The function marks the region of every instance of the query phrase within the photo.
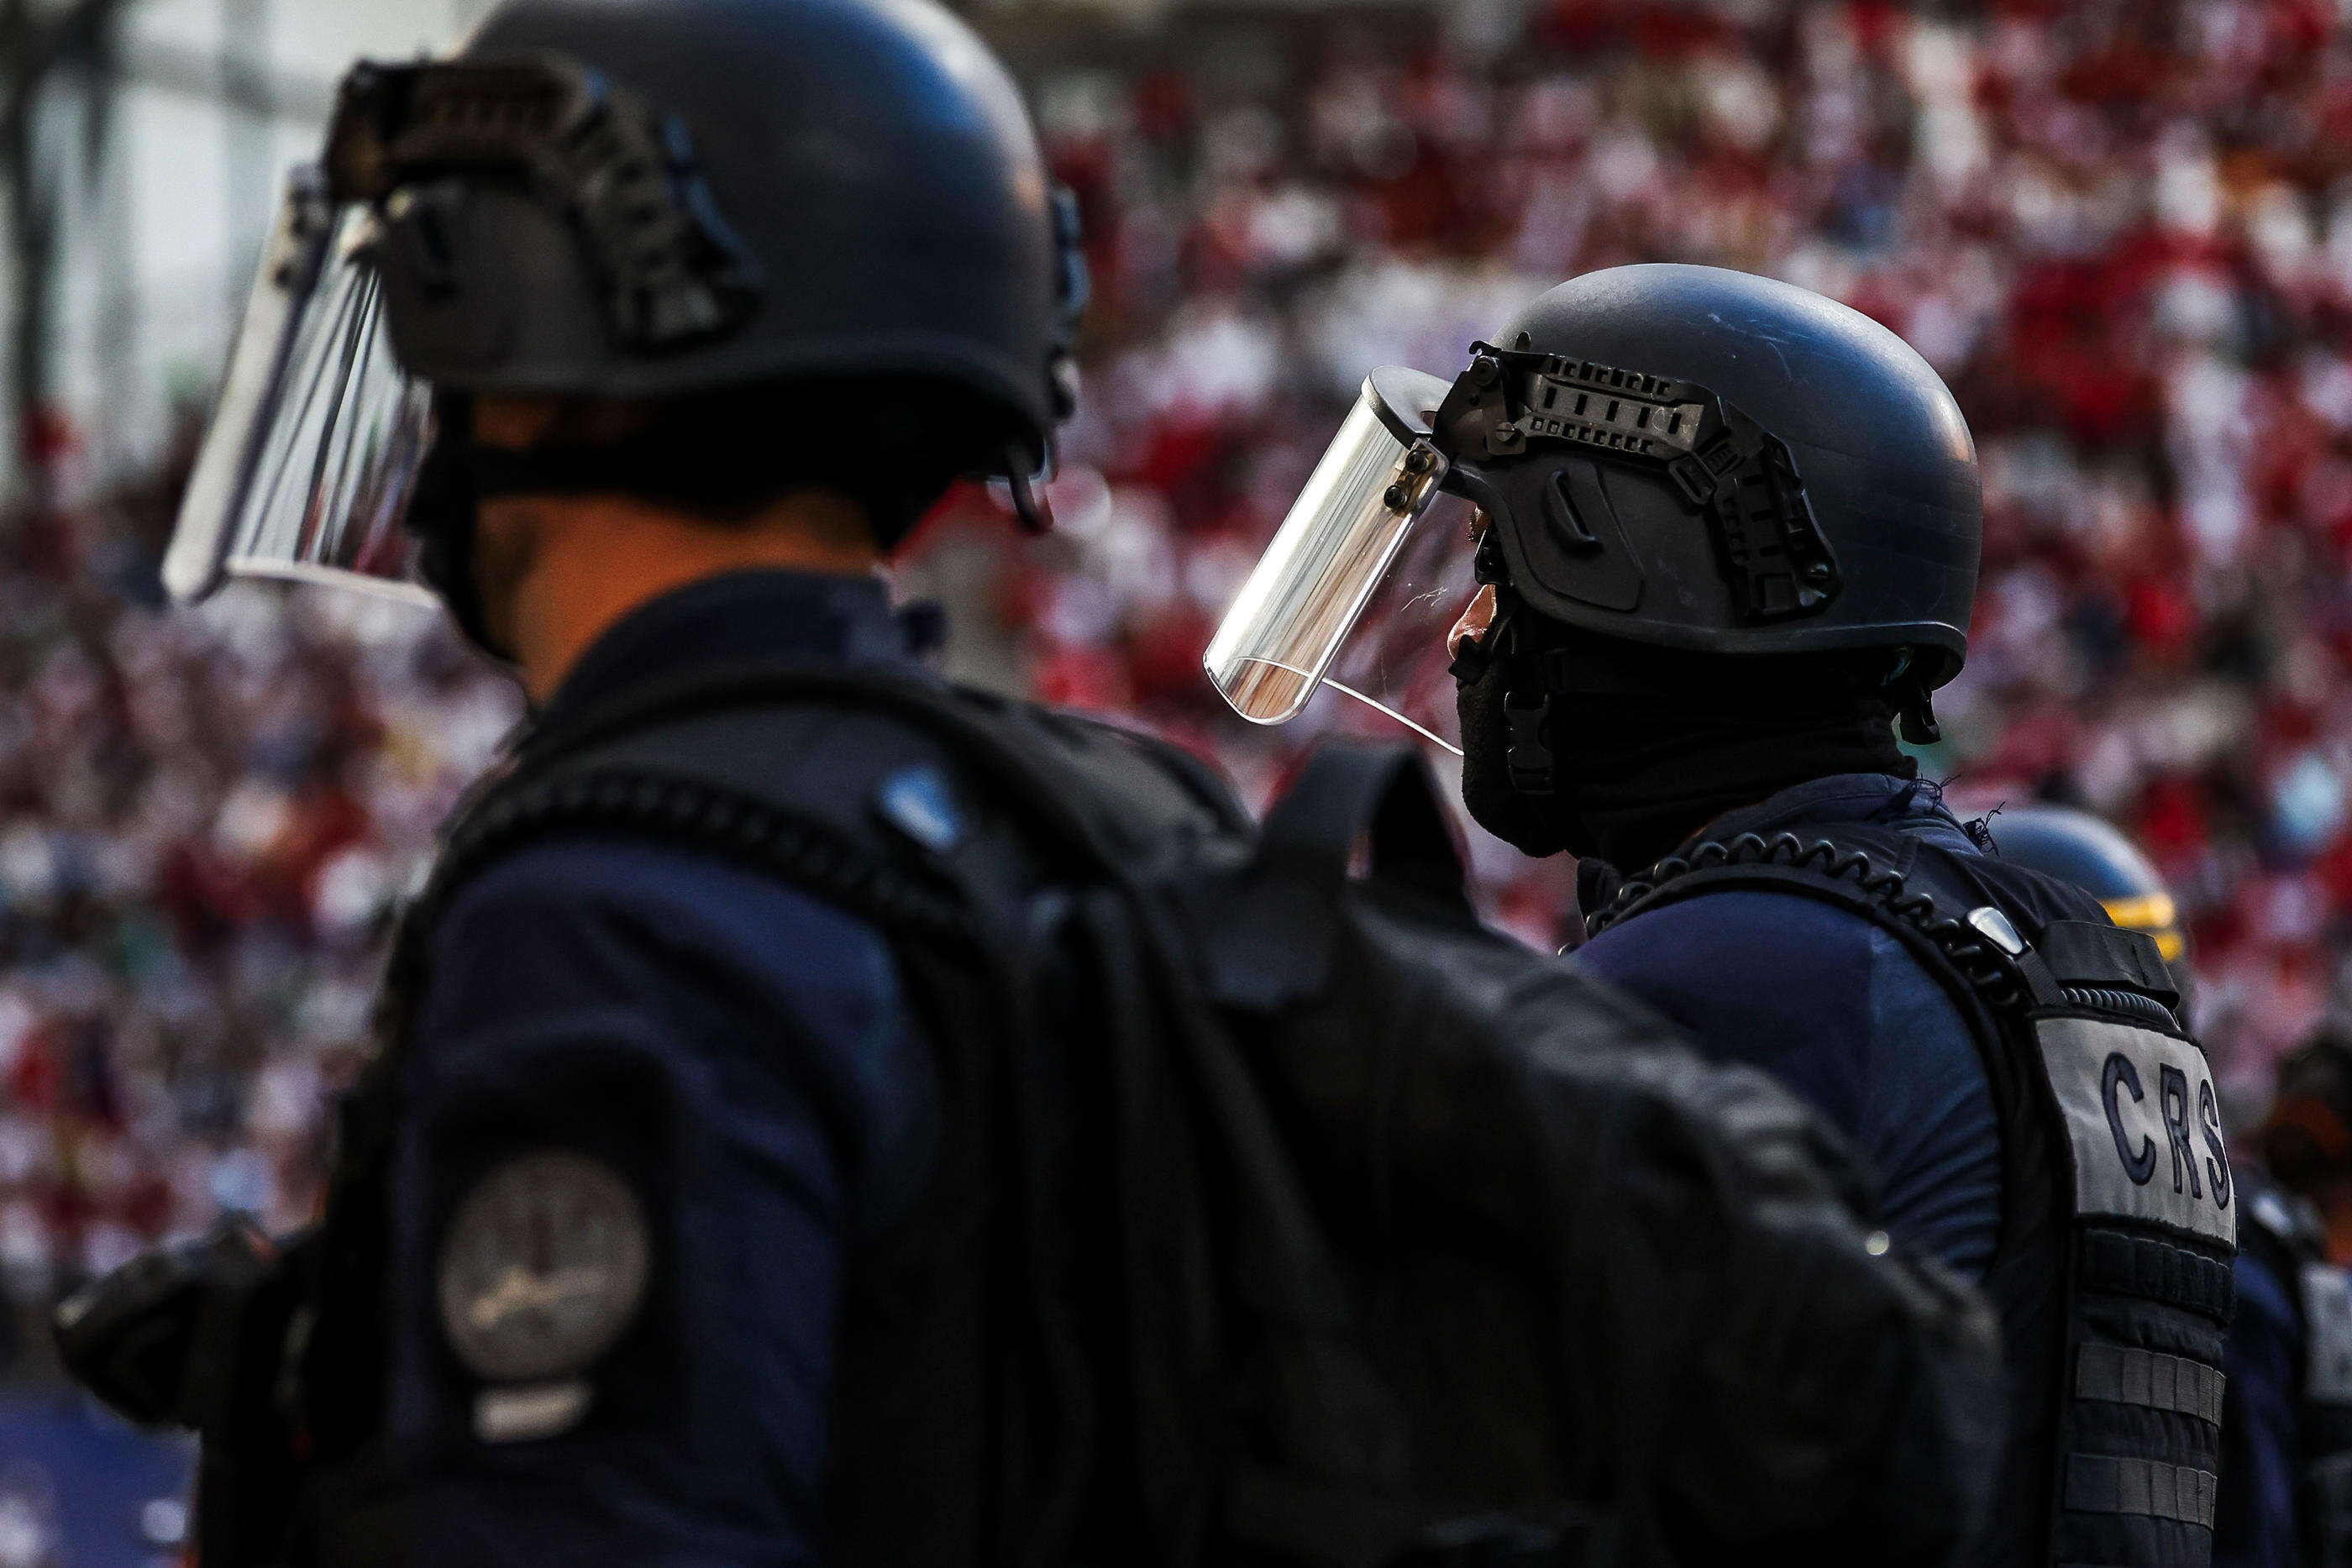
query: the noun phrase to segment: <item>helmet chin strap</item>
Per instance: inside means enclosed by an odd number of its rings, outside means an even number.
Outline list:
[[[1027,466],[1027,455],[1019,445],[1007,447],[1005,455],[1006,481],[1016,518],[1024,533],[1033,537],[1044,535],[1053,530],[1055,521],[1050,503]]]
[[[1923,685],[1916,685],[1899,700],[1897,710],[1901,737],[1907,743],[1918,746],[1934,745],[1941,740],[1940,729],[1933,710],[1931,693]]]
[[[465,409],[450,407],[445,399],[440,431],[421,468],[405,524],[419,539],[418,572],[438,595],[463,634],[481,652],[503,664],[516,664],[514,654],[490,632],[472,562],[480,496],[472,469],[470,450],[449,433],[467,426]]]
[[[1504,764],[1509,787],[1517,794],[1549,801],[1557,791],[1557,763],[1551,747],[1551,695],[1537,662],[1519,655],[1517,649],[1517,598],[1507,591],[1498,591],[1496,613],[1480,637],[1462,637],[1449,669],[1459,686],[1474,685],[1499,664],[1504,687],[1500,699],[1500,713],[1505,727]]]
[[[1916,661],[1914,651],[1906,646],[1899,651],[1894,664],[1883,682],[1895,713],[1901,738],[1911,745],[1924,746],[1934,744],[1941,740],[1940,729],[1932,708],[1932,690],[1912,674]]]

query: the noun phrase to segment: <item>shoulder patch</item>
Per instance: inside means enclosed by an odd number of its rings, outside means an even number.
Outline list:
[[[533,1382],[579,1374],[609,1351],[634,1320],[646,1292],[651,1265],[651,1236],[643,1205],[631,1183],[607,1162],[572,1151],[549,1148],[509,1157],[482,1175],[458,1204],[443,1236],[436,1265],[436,1297],[441,1325],[453,1354],[476,1377],[497,1383]]]
[[[892,774],[878,785],[874,804],[880,816],[890,825],[923,847],[942,854],[951,852],[963,837],[963,822],[952,789],[945,776],[929,764],[913,764]]]
[[[2210,1071],[2201,1049],[2188,1040],[2116,1021],[2064,1016],[2043,1020],[2036,1026],[2044,1067],[2071,1145],[2076,1215],[2152,1222],[2231,1247],[2236,1239],[2232,1185]]]

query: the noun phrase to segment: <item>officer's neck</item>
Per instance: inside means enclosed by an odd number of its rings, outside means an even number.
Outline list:
[[[476,569],[489,628],[517,661],[524,685],[535,700],[546,701],[593,643],[618,621],[646,602],[704,579],[744,570],[782,569],[859,576],[877,570],[880,559],[859,507],[831,491],[791,492],[751,518],[719,523],[646,500],[623,496],[515,497],[484,502],[478,523]]]

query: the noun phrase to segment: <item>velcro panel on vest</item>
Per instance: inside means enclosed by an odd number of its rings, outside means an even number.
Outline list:
[[[2229,1265],[2189,1249],[2148,1238],[2097,1228],[2084,1235],[2080,1279],[2083,1285],[2090,1290],[2167,1302],[2226,1326],[2234,1312],[2234,1276]]]
[[[2075,1454],[2067,1459],[2063,1507],[2076,1512],[2133,1515],[2169,1520],[2210,1529],[2214,1516],[2218,1479],[2213,1472],[2147,1459]]]
[[[2156,1225],[2230,1248],[2235,1245],[2235,1210],[2214,1085],[2202,1051],[2192,1041],[2116,1019],[2064,1016],[2039,1019],[2035,1028],[2048,1080],[2068,1133],[2077,1218]]]
[[[2220,1369],[2184,1357],[2124,1346],[2093,1343],[2084,1345],[2079,1353],[2075,1392],[2079,1397],[2188,1414],[2217,1426],[2221,1423],[2225,1378]]]
[[[2121,988],[2147,994],[2172,1007],[2179,1001],[2179,990],[2153,936],[2147,933],[2085,921],[2057,920],[2047,923],[2036,948],[2060,985],[2095,988]]]

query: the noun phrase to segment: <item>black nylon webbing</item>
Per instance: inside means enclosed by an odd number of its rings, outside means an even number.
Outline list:
[[[2214,1472],[2148,1459],[2094,1455],[2074,1455],[2067,1459],[2063,1505],[2070,1511],[2141,1516],[2175,1521],[2210,1529],[2215,1509],[2218,1479]]]
[[[557,830],[613,830],[693,843],[781,876],[893,932],[910,930],[940,939],[966,943],[972,939],[972,919],[950,887],[878,860],[824,822],[692,781],[631,770],[599,768],[593,771],[504,787],[451,836],[423,900],[428,917],[472,872],[518,841]]]
[[[2234,1308],[2234,1281],[2230,1265],[2189,1249],[2147,1237],[2098,1228],[2084,1233],[2079,1279],[2085,1289],[2159,1301],[2189,1311],[2226,1326]]]
[[[2094,1343],[2082,1346],[2077,1364],[2076,1394],[2083,1398],[2187,1414],[2218,1426],[2221,1421],[2224,1379],[2221,1370],[2188,1358],[2131,1347]]]

